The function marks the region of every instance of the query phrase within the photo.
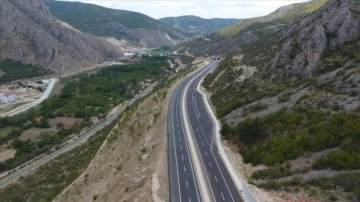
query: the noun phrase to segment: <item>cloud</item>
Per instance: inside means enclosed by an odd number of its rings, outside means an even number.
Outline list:
[[[157,19],[162,17],[166,17],[186,15],[194,15],[206,18],[247,18],[260,16],[268,14],[273,11],[282,6],[300,2],[309,1],[309,0],[252,0],[219,0],[215,1],[199,0],[130,0],[76,0],[84,3],[91,3],[110,8],[134,11],[145,14]],[[67,0],[70,1],[76,1],[74,0]]]

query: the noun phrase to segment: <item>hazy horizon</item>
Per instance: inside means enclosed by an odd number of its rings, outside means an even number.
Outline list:
[[[279,0],[275,1],[269,0],[262,0],[252,1],[246,0],[236,1],[232,0],[224,1],[213,1],[199,0],[195,1],[185,0],[179,1],[157,0],[134,0],[132,1],[126,0],[62,0],[60,1],[76,1],[78,2],[94,4],[109,8],[127,10],[142,13],[156,19],[167,17],[175,17],[187,15],[193,15],[208,19],[211,18],[232,18],[241,19],[261,16],[266,15],[274,11],[279,7],[295,3],[305,2],[310,0]]]

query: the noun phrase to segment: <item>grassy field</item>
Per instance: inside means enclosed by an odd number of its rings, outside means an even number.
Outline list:
[[[1,129],[0,130],[0,138],[3,137],[5,137],[11,133],[11,131],[15,128],[11,127],[6,127]]]

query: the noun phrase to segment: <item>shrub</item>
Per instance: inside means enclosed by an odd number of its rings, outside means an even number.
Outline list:
[[[281,103],[289,101],[291,97],[291,94],[289,93],[284,93],[278,96],[278,102]]]

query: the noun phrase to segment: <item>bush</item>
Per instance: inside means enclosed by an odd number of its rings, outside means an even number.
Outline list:
[[[278,96],[278,102],[281,103],[289,101],[291,97],[291,94],[289,93],[285,93]]]
[[[320,159],[314,163],[314,167],[319,168],[348,169],[357,169],[360,165],[360,153],[358,147],[360,143],[360,124],[360,116],[355,114],[345,113],[330,114],[315,110],[308,109],[296,110],[298,111],[285,110],[254,120],[248,119],[229,129],[228,128],[224,131],[231,131],[228,139],[233,139],[237,143],[241,142],[240,152],[243,156],[246,163],[272,165],[293,159],[307,152],[317,152],[328,148],[332,148],[341,146],[344,150],[341,154],[338,151]]]
[[[320,157],[313,162],[313,167],[317,169],[329,169],[327,168],[338,170],[349,170],[360,169],[360,153],[353,153],[342,151],[333,151],[321,157]]]
[[[242,122],[237,126],[235,130],[236,132],[239,136],[239,140],[246,143],[251,143],[255,142],[264,138],[266,134],[266,129],[267,129],[263,121],[264,120],[258,119],[253,120],[247,119],[246,120]]]

